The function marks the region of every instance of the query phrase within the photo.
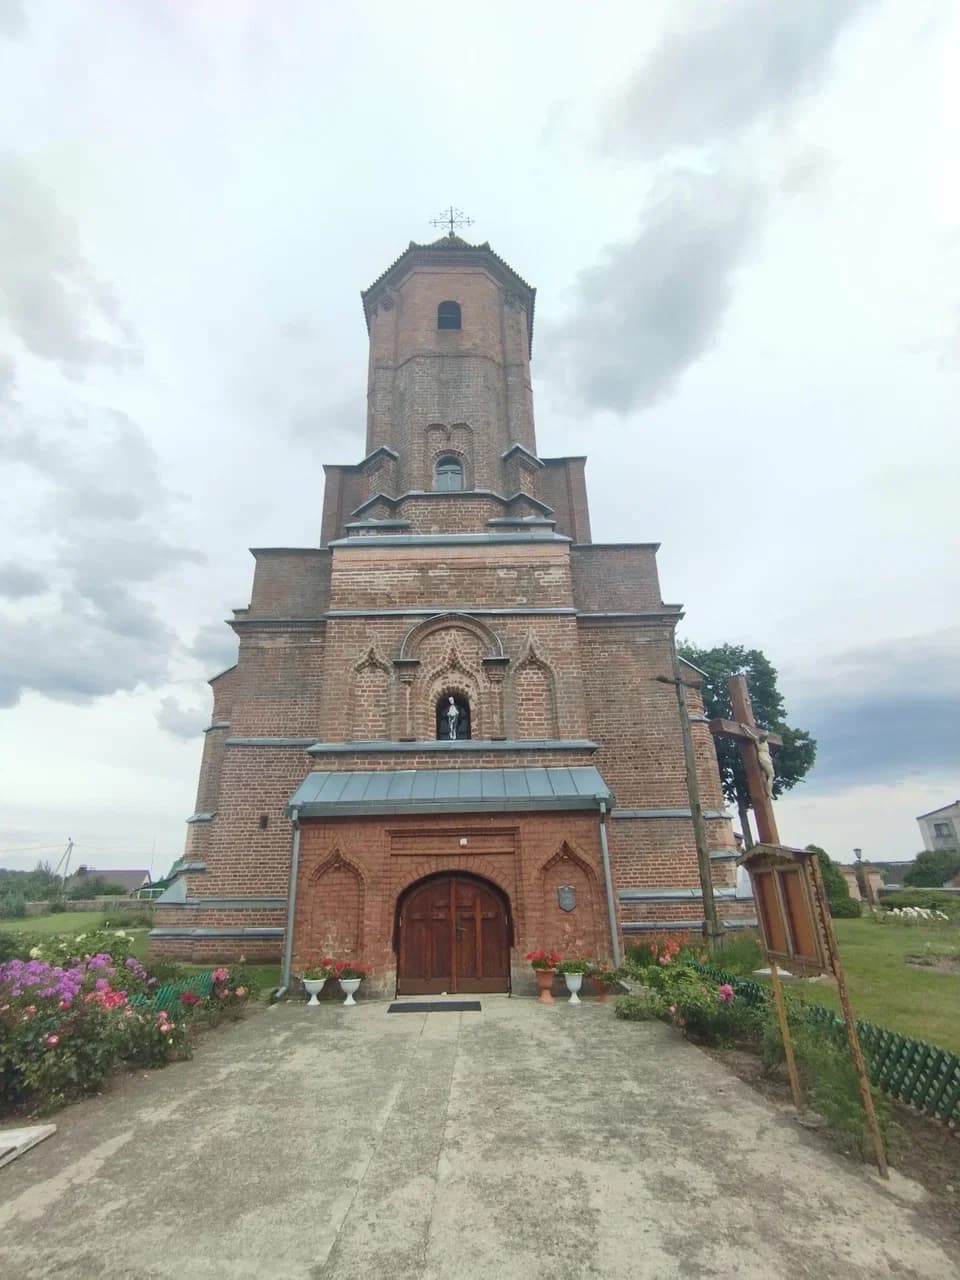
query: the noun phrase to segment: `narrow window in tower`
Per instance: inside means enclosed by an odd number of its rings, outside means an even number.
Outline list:
[[[442,330],[461,330],[461,307],[456,301],[443,301],[438,305],[437,320],[437,329]]]
[[[457,458],[446,456],[439,459],[436,465],[435,484],[435,489],[439,491],[461,491],[464,487],[463,463]]]

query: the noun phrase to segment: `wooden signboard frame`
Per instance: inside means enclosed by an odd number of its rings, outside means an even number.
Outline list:
[[[817,888],[811,863],[814,856],[806,851],[771,844],[758,844],[738,861],[749,871],[762,935],[768,959],[794,973],[813,976],[831,972],[826,941],[823,935],[822,920],[817,901]]]
[[[757,844],[737,861],[749,872],[757,913],[771,974],[771,981],[794,1103],[800,1109],[801,1095],[778,965],[808,977],[828,973],[835,979],[867,1124],[872,1137],[878,1170],[883,1178],[888,1178],[886,1157],[859,1038],[849,999],[823,881],[816,853],[772,843]]]

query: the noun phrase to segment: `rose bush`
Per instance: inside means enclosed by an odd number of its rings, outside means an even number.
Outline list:
[[[190,1053],[183,1016],[158,1015],[148,1006],[139,1008],[130,1002],[133,994],[149,990],[150,979],[140,962],[98,950],[60,965],[33,955],[29,960],[14,959],[0,965],[0,1107],[48,1110],[72,1098],[97,1089],[111,1072],[123,1065],[159,1066]]]

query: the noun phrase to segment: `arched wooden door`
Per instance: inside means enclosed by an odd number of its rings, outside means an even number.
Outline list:
[[[434,876],[413,886],[400,901],[397,920],[398,994],[423,994],[501,992],[509,990],[509,951],[510,941],[509,908],[505,896],[490,883],[458,872]]]

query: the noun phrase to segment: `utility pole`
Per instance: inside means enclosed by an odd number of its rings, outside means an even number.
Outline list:
[[[74,845],[72,837],[68,837],[67,847],[58,862],[53,875],[61,875],[61,890],[65,893],[66,880],[68,875],[70,859]]]
[[[712,882],[708,840],[703,814],[689,714],[684,690],[687,683],[682,678],[675,642],[671,639],[672,678],[657,675],[656,682],[674,685],[677,701],[683,747],[687,789],[693,824],[704,915],[706,937],[711,951],[722,948],[724,943],[724,930],[718,918]],[[698,688],[693,681],[687,687]]]

